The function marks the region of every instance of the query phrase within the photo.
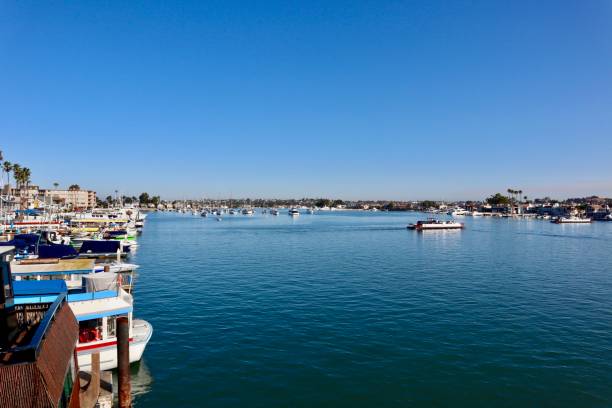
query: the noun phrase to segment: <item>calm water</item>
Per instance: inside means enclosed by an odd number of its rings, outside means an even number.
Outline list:
[[[135,261],[142,265],[136,293],[136,315],[152,322],[155,331],[142,363],[134,369],[137,407],[197,406],[218,407],[353,407],[446,406],[465,407],[599,407],[612,406],[612,222],[587,225],[555,225],[545,221],[467,218],[465,231],[416,233],[404,227],[418,218],[415,214],[336,212],[298,217],[278,216],[226,216],[222,222],[190,215],[150,214]]]

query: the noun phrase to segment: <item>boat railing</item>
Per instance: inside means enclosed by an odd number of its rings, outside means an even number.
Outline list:
[[[29,305],[22,305],[22,312],[29,309],[30,317],[34,320],[28,321],[23,321],[23,325],[31,326],[38,324],[34,333],[30,341],[24,345],[15,347],[8,350],[13,356],[18,355],[21,361],[34,361],[38,356],[40,352],[40,347],[47,331],[54,320],[56,315],[65,304],[67,296],[63,293],[56,297],[56,299],[45,307],[35,311],[28,307]],[[18,311],[17,314],[19,322],[19,314],[23,314]],[[36,306],[43,306],[41,304]]]

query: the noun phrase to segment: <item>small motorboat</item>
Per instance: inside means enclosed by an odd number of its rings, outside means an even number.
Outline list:
[[[295,208],[293,208],[288,211],[288,215],[292,216],[293,217],[299,216],[300,214],[299,210]]]

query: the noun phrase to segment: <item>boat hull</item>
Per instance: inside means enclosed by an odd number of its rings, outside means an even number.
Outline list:
[[[95,353],[100,353],[100,370],[107,370],[116,369],[118,365],[117,358],[117,343],[115,339],[109,341],[91,345],[81,344],[77,345],[77,355],[79,368],[84,371],[91,371],[91,355]],[[147,322],[143,320],[135,319],[133,328],[134,330],[134,337],[130,338],[129,355],[130,363],[140,361],[153,332],[152,326]]]

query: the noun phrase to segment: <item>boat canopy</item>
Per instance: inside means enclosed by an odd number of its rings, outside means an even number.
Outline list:
[[[54,295],[67,292],[67,286],[65,280],[51,280],[35,281],[24,280],[20,281],[12,281],[14,296],[31,296]]]
[[[16,215],[17,214],[31,215],[35,216],[40,215],[43,213],[39,210],[35,209],[26,209],[22,210],[18,209],[19,210],[15,210]]]

